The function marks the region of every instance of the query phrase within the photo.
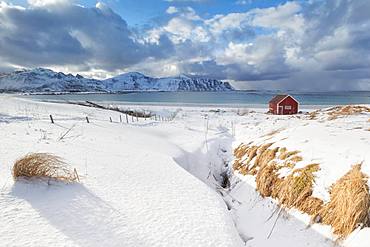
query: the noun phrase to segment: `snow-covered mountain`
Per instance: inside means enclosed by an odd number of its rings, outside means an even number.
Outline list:
[[[113,91],[125,91],[129,90],[140,91],[152,90],[159,91],[229,91],[234,90],[232,86],[227,82],[223,82],[218,80],[196,77],[190,77],[185,75],[181,75],[176,77],[156,78],[148,77],[140,73],[134,72],[124,74],[105,80],[104,82],[106,85],[108,90]]]
[[[3,91],[28,92],[77,92],[100,91],[105,91],[105,89],[101,82],[101,81],[93,79],[87,79],[79,75],[74,76],[71,74],[65,74],[61,72],[55,72],[51,70],[47,69],[39,68],[29,70],[24,70],[16,71],[11,73],[0,75],[0,90]]]
[[[61,72],[55,72],[49,69],[35,68],[37,69],[16,71],[11,73],[0,73],[0,91],[12,92],[109,92],[138,91],[229,91],[234,90],[229,83],[212,79],[192,77],[181,75],[177,77],[157,78],[149,77],[137,72],[132,72],[124,74],[105,80],[88,79],[79,75],[65,74]]]

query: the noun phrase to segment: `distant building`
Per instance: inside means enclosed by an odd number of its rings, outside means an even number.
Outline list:
[[[269,101],[269,112],[273,114],[280,115],[286,115],[297,114],[298,112],[299,103],[296,99],[289,95],[277,95]]]

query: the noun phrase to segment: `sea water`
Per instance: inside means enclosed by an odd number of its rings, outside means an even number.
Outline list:
[[[138,105],[142,104],[151,105],[207,106],[219,106],[242,107],[266,107],[266,105],[273,96],[277,94],[276,92],[242,91],[233,91],[229,92],[135,92],[116,94],[73,94],[51,95],[28,95],[22,97],[30,97],[34,99],[45,101],[86,101],[101,102],[117,104],[133,104]],[[299,101],[300,105],[311,106],[327,106],[353,104],[370,104],[370,91],[358,91],[356,92],[344,92],[294,93],[289,93]]]

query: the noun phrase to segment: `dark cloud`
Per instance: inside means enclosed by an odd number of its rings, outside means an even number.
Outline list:
[[[76,5],[66,4],[35,7],[29,7],[25,9],[7,6],[0,7],[0,53],[7,62],[20,66],[39,66],[70,65],[90,67],[110,71],[124,68],[137,63],[151,56],[161,58],[171,49],[171,44],[166,37],[162,37],[157,45],[139,42],[134,38],[135,34],[131,31],[123,19],[108,8],[101,4],[96,8],[86,8]]]

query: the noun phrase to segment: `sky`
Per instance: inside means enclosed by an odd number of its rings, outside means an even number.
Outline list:
[[[308,0],[304,1],[264,0],[104,0],[100,1],[82,0],[0,0],[0,71],[12,71],[16,69],[40,67],[102,79],[131,71],[137,71],[153,77],[175,76],[181,73],[229,81],[238,89],[251,89],[320,91],[370,90],[370,27],[370,0]]]

